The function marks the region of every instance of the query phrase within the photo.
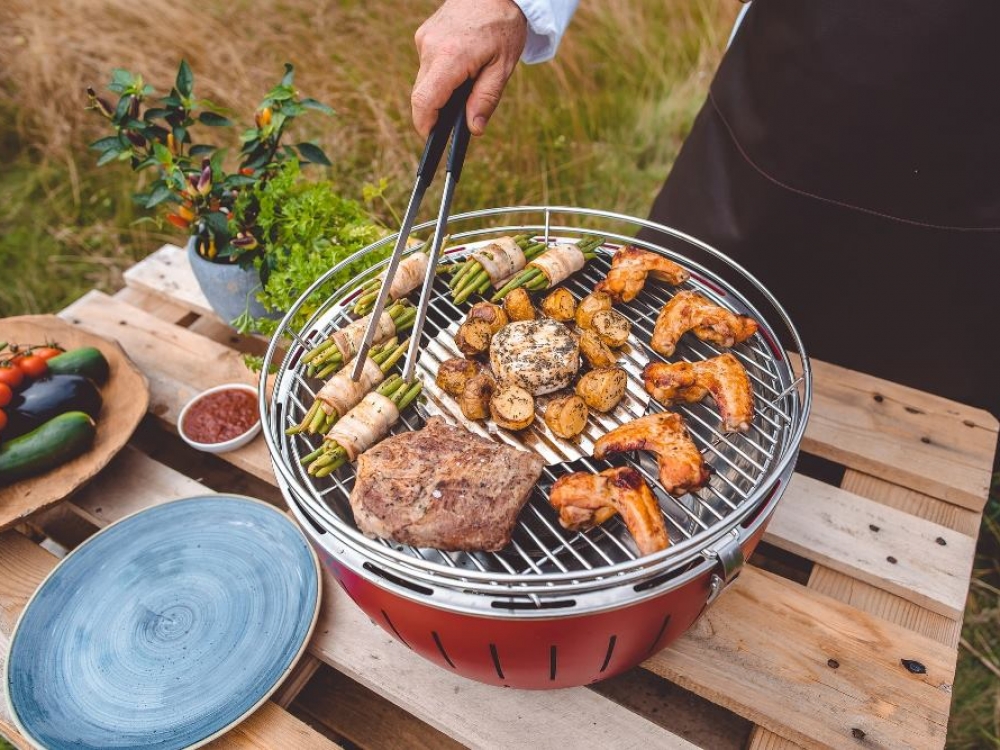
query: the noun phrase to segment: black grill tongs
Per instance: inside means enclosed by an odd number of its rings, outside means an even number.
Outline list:
[[[354,381],[359,380],[385,306],[390,288],[406,246],[415,219],[426,190],[432,182],[447,143],[451,140],[442,198],[437,218],[427,267],[403,370],[403,379],[408,382],[412,380],[418,354],[420,340],[444,238],[454,192],[460,177],[470,138],[470,133],[466,119],[466,103],[474,81],[470,78],[456,90],[439,113],[438,120],[428,138],[416,174],[416,182],[404,215],[394,250],[385,271],[384,278],[362,342],[356,357],[351,376]]]

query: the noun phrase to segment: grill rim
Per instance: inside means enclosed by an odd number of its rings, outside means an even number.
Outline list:
[[[436,586],[442,585],[507,598],[543,595],[551,587],[606,581],[608,585],[619,585],[634,577],[647,578],[675,570],[700,556],[712,556],[712,546],[756,512],[796,458],[810,410],[812,398],[812,370],[800,336],[783,307],[761,283],[743,267],[714,248],[674,228],[622,214],[594,209],[559,206],[512,206],[467,212],[450,217],[455,223],[513,214],[544,214],[544,225],[522,224],[495,226],[479,226],[451,235],[455,244],[466,238],[515,231],[536,231],[551,236],[561,231],[587,235],[604,234],[623,242],[632,242],[676,259],[718,285],[770,327],[777,321],[771,316],[763,316],[734,285],[677,250],[622,234],[578,226],[552,225],[552,215],[598,218],[650,229],[689,244],[733,270],[761,295],[789,334],[790,342],[770,329],[768,333],[785,346],[780,349],[787,360],[788,343],[794,344],[802,372],[796,377],[789,358],[790,384],[770,402],[791,405],[789,433],[767,474],[758,481],[736,508],[704,530],[657,553],[587,570],[559,572],[502,572],[449,566],[396,550],[382,542],[366,537],[302,489],[278,434],[284,428],[273,419],[282,393],[278,385],[296,375],[291,360],[297,347],[291,345],[279,364],[272,396],[268,399],[264,379],[257,393],[266,440],[277,475],[311,518],[335,538],[395,573]],[[287,324],[304,302],[334,275],[358,259],[395,241],[398,232],[359,250],[322,275],[299,298],[281,321],[265,352],[265,368],[274,362],[282,333],[304,345],[301,333],[313,331],[324,317],[336,313],[334,306],[322,305],[300,331],[292,331]],[[360,281],[377,273],[384,262],[348,281],[326,298],[343,300]],[[431,228],[433,220],[414,227],[414,233]]]

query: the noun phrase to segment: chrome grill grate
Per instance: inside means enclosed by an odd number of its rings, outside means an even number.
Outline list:
[[[664,359],[647,348],[657,313],[676,291],[689,288],[736,312],[752,315],[762,326],[762,332],[731,350],[746,368],[753,384],[756,412],[750,432],[728,436],[718,431],[719,418],[712,401],[671,407],[685,415],[690,432],[713,472],[707,487],[677,498],[658,490],[656,459],[638,454],[614,459],[618,466],[625,460],[644,475],[657,495],[673,546],[653,560],[661,568],[680,565],[685,555],[698,554],[754,511],[796,452],[808,406],[810,376],[807,359],[801,355],[802,374],[797,375],[786,352],[803,355],[797,335],[775,302],[772,317],[780,317],[790,340],[780,339],[770,321],[733,287],[684,254],[646,243],[638,243],[673,258],[692,271],[692,278],[678,289],[651,279],[634,302],[616,307],[633,322],[632,346],[619,362],[629,374],[629,390],[625,402],[609,415],[593,415],[578,447],[547,434],[547,428],[531,431],[523,442],[516,433],[489,433],[478,425],[471,425],[479,434],[539,452],[549,463],[518,521],[511,544],[499,553],[449,553],[366,539],[355,529],[348,499],[355,475],[350,465],[321,480],[308,476],[297,461],[318,446],[322,436],[284,435],[284,429],[300,421],[322,383],[306,378],[298,361],[304,351],[350,320],[353,290],[378,273],[379,266],[367,271],[333,294],[302,332],[288,331],[285,319],[265,361],[276,360],[278,339],[282,333],[292,342],[279,367],[271,400],[264,409],[265,432],[280,479],[319,525],[402,573],[431,582],[492,594],[500,582],[542,592],[539,585],[596,580],[650,565],[651,558],[640,559],[625,525],[617,518],[584,533],[563,530],[547,500],[548,490],[559,475],[576,470],[599,471],[613,464],[588,458],[593,438],[627,420],[664,408],[646,395],[639,375],[646,362]],[[605,275],[617,243],[631,240],[632,234],[591,227],[554,225],[552,216],[563,213],[607,219],[606,224],[626,217],[577,209],[517,209],[476,212],[451,219],[453,255],[461,256],[499,234],[527,232],[565,241],[598,234],[611,237],[597,258],[563,284],[580,299]],[[426,402],[406,411],[393,433],[420,428],[429,413],[443,413],[453,423],[460,414],[449,397],[432,386],[437,361],[450,355],[451,335],[474,300],[458,308],[451,302],[445,278],[437,278],[421,345],[422,355],[418,371],[427,391]],[[694,361],[718,355],[723,351],[688,334],[669,361]],[[544,215],[541,221],[498,227],[497,216],[534,211]],[[677,233],[678,239],[704,247]],[[741,281],[759,289],[750,277]]]

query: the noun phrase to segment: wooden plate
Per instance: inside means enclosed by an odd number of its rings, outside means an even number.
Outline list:
[[[51,315],[36,315],[0,319],[0,341],[28,344],[55,342],[66,349],[93,346],[101,351],[111,367],[108,381],[100,389],[104,405],[97,419],[97,431],[94,444],[86,453],[48,472],[0,487],[0,531],[22,522],[27,517],[64,499],[96,475],[127,442],[148,409],[149,393],[146,378],[128,358],[118,344],[85,331]]]

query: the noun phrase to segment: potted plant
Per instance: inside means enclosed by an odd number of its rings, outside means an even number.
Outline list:
[[[188,64],[182,60],[173,87],[168,95],[152,100],[155,90],[141,76],[117,68],[108,87],[118,101],[107,100],[88,87],[89,106],[107,119],[115,133],[90,144],[99,153],[98,166],[112,162],[128,162],[135,173],[153,169],[155,177],[135,199],[146,209],[165,209],[166,220],[188,234],[188,252],[196,278],[211,306],[226,321],[242,320],[244,330],[254,321],[283,311],[278,308],[266,308],[257,298],[266,293],[268,277],[280,266],[281,257],[254,222],[262,186],[282,171],[284,164],[295,162],[294,181],[299,179],[298,164],[331,164],[321,148],[309,142],[288,145],[282,141],[294,119],[311,109],[331,115],[334,110],[312,98],[301,98],[294,87],[294,67],[287,63],[281,81],[267,93],[255,111],[254,125],[238,135],[240,145],[234,166],[227,168],[225,150],[195,138],[202,128],[233,128],[233,122],[209,102],[194,97],[194,77]],[[243,199],[244,194],[258,196],[252,200]],[[239,216],[234,209],[239,201]]]

